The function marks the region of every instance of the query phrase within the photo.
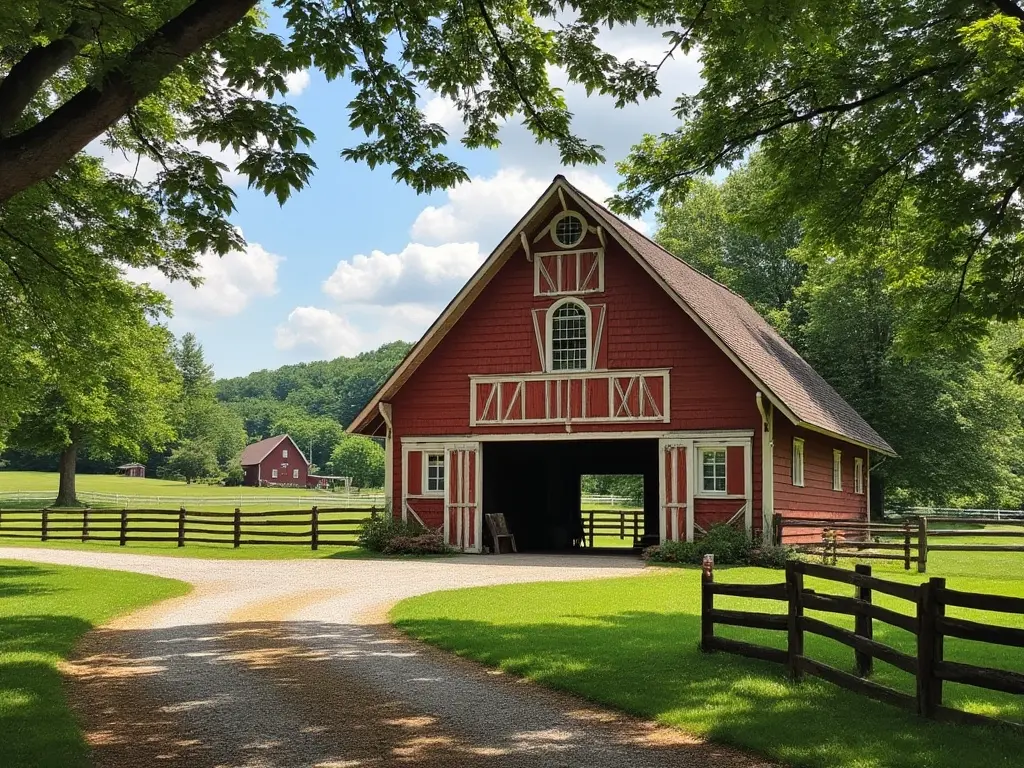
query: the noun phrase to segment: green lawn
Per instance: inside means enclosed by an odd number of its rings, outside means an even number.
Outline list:
[[[380,557],[355,546],[337,547],[321,547],[315,552],[306,547],[283,545],[249,545],[234,549],[231,544],[189,544],[180,549],[173,543],[133,543],[123,547],[114,542],[91,542],[65,541],[41,542],[37,540],[17,540],[0,537],[0,548],[13,547],[65,549],[199,558],[203,559],[254,560],[313,559],[323,558],[340,559]]]
[[[86,745],[64,697],[58,664],[70,655],[75,643],[86,631],[117,616],[162,599],[185,594],[189,587],[181,582],[149,576],[96,569],[43,565],[0,560],[0,747],[0,765],[5,767],[70,768],[89,765]]]
[[[120,507],[138,505],[137,500],[144,499],[148,508],[174,508],[193,505],[201,498],[203,510],[224,511],[239,506],[249,511],[307,507],[322,499],[322,506],[340,506],[342,498],[345,505],[369,507],[380,502],[380,491],[364,490],[349,496],[301,488],[234,487],[206,484],[189,484],[179,481],[150,478],[133,478],[114,475],[78,474],[75,489],[90,505]],[[39,501],[48,502],[51,494],[55,497],[58,486],[58,473],[15,471],[0,471],[0,507],[8,508],[18,506],[39,507]],[[26,505],[8,497],[12,492],[30,496]],[[89,494],[101,494],[105,496],[92,498]]]
[[[815,679],[790,684],[782,667],[722,653],[706,655],[698,650],[700,614],[699,570],[691,568],[653,569],[636,578],[553,584],[525,584],[435,593],[401,602],[391,613],[396,625],[413,636],[502,670],[719,741],[752,749],[779,761],[800,766],[847,766],[889,768],[989,768],[1020,765],[1024,736],[1009,730],[936,724]],[[951,588],[1024,596],[1020,554],[933,553],[929,576],[945,575]],[[945,704],[1024,723],[1024,698],[947,683]],[[1024,650],[946,639],[946,659],[1024,671]],[[807,655],[843,669],[853,669],[853,651],[831,640],[806,635]],[[781,572],[750,568],[720,568],[715,575],[721,582],[766,583],[781,581]],[[785,634],[722,627],[715,630],[726,636],[784,648]],[[877,660],[874,680],[912,693],[912,677]],[[913,653],[915,644],[910,634],[875,621],[875,638]],[[719,597],[718,607],[779,612],[781,603]],[[951,614],[1024,628],[1024,618],[950,608]],[[921,578],[888,564],[875,573],[914,583]],[[911,613],[910,603],[876,594],[878,604]],[[808,586],[824,591],[845,593],[841,586],[809,579]],[[808,612],[852,629],[852,618]]]

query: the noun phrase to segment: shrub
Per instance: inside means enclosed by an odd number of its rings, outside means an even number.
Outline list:
[[[752,548],[746,532],[726,524],[711,525],[706,535],[694,542],[684,542],[672,541],[647,548],[642,555],[646,561],[653,562],[700,564],[705,554],[714,554],[716,565],[744,564],[749,562]]]
[[[366,521],[358,538],[358,545],[370,551],[382,553],[388,552],[388,546],[395,540],[399,538],[412,539],[428,533],[423,527],[416,523],[393,517],[389,510],[386,510],[377,517]]]
[[[749,565],[775,569],[783,569],[788,560],[797,558],[796,548],[790,546],[770,544],[766,543],[752,548],[749,553]]]
[[[399,535],[390,539],[383,549],[383,554],[408,554],[413,555],[444,554],[450,552],[451,548],[444,541],[443,534],[439,531],[432,531],[410,536]]]
[[[223,481],[224,486],[241,486],[244,481],[244,471],[239,461],[237,460],[231,462],[227,468]]]

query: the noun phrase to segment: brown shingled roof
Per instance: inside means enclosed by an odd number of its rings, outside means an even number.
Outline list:
[[[739,295],[702,273],[652,241],[559,175],[474,275],[349,427],[349,431],[359,431],[378,421],[377,404],[393,396],[466,309],[480,289],[502,265],[510,249],[516,247],[518,234],[542,208],[542,203],[560,188],[578,200],[638,261],[780,409],[795,423],[851,440],[881,452],[896,455],[887,442]]]
[[[246,446],[241,455],[239,463],[243,466],[247,466],[259,464],[284,440],[291,440],[288,434],[268,438]],[[305,458],[299,448],[299,452],[305,462]]]
[[[590,207],[594,215],[622,240],[665,284],[739,360],[794,416],[794,420],[853,440],[885,453],[894,453],[891,447],[764,319],[745,299],[675,256],[636,230],[610,211],[565,181],[565,186]]]

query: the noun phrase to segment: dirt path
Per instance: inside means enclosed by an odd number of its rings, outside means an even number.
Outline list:
[[[69,695],[84,725],[96,768],[161,765],[172,768],[241,767],[266,768],[383,766],[493,768],[501,766],[670,768],[707,765],[749,768],[765,764],[743,754],[692,739],[678,731],[635,720],[453,658],[398,636],[382,619],[386,607],[407,596],[466,586],[545,580],[570,580],[642,574],[638,561],[601,557],[470,557],[430,561],[218,561],[93,552],[0,548],[0,558],[131,570],[185,580],[196,586],[192,593],[128,616],[87,635],[68,671]]]

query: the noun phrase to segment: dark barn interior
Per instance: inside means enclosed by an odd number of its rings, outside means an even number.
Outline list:
[[[519,551],[563,551],[571,549],[581,532],[581,476],[587,474],[621,474],[644,475],[644,502],[643,523],[645,539],[657,538],[659,516],[658,439],[623,439],[619,440],[580,440],[521,442],[486,442],[483,448],[483,505],[486,513],[503,513]],[[484,541],[490,546],[489,536],[485,526]]]

